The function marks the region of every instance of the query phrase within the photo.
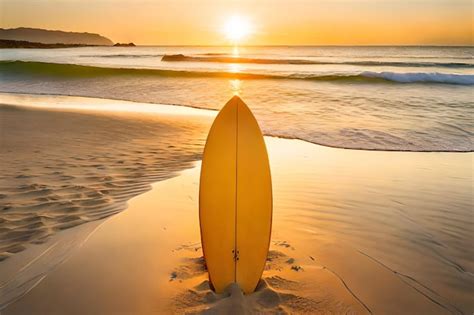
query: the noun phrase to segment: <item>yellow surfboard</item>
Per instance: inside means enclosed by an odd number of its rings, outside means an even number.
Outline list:
[[[199,210],[202,246],[210,280],[216,292],[220,293],[231,283],[237,282],[245,294],[254,291],[263,272],[269,248],[272,217],[272,192],[270,168],[264,139],[256,120],[247,106],[238,96],[234,96],[222,109],[217,116],[209,132],[203,155],[200,181]]]

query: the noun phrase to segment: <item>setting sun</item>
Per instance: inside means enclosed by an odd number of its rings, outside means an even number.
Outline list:
[[[235,43],[239,42],[249,35],[251,31],[251,27],[250,23],[246,18],[236,15],[229,18],[224,27],[224,33],[227,39]]]

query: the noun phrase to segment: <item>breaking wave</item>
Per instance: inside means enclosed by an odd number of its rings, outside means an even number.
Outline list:
[[[264,73],[242,72],[208,71],[190,71],[155,69],[125,68],[116,68],[89,66],[72,64],[65,64],[38,62],[21,61],[4,61],[0,63],[0,73],[3,77],[5,75],[14,76],[23,75],[32,76],[39,75],[65,77],[92,77],[122,75],[137,76],[185,77],[220,77],[236,79],[282,79],[323,81],[334,82],[339,81],[343,82],[376,83],[415,83],[469,85],[474,85],[474,75],[468,74],[459,74],[432,72],[403,73],[401,72],[380,72],[366,71],[351,73],[319,73],[315,72],[305,73]]]

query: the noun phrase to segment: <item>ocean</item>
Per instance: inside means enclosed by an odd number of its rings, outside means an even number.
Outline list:
[[[232,95],[239,94],[254,112],[265,134],[280,137],[298,139],[331,147],[374,150],[417,151],[472,151],[473,121],[474,47],[280,47],[199,47],[185,46],[177,47],[148,46],[144,47],[91,47],[47,50],[35,49],[3,49],[0,53],[1,92],[33,93],[84,96],[141,102],[180,105],[219,110]]]

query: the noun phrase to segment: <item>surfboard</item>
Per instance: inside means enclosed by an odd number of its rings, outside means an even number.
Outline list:
[[[209,132],[203,154],[200,179],[199,204],[199,214],[202,246],[210,281],[215,291],[220,294],[230,283],[237,283],[245,294],[253,292],[262,276],[269,248],[272,219],[272,193],[271,176],[267,151],[262,133],[256,120],[248,107],[238,96],[234,96],[219,112]]]

